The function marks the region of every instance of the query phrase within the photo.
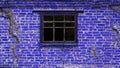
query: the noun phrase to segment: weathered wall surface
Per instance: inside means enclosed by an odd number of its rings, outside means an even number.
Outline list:
[[[13,67],[15,64],[19,68],[119,68],[120,66],[120,45],[118,41],[119,39],[120,41],[120,35],[116,33],[116,31],[112,29],[113,27],[117,25],[116,29],[119,31],[120,29],[120,13],[115,11],[106,6],[110,4],[104,2],[100,4],[105,6],[101,8],[95,8],[91,6],[92,2],[88,3],[81,3],[77,2],[75,5],[79,7],[76,7],[77,10],[82,10],[85,12],[83,13],[78,13],[78,18],[77,22],[78,26],[77,31],[77,37],[78,41],[79,42],[74,45],[70,45],[64,46],[60,44],[56,44],[56,46],[50,45],[46,45],[40,42],[40,38],[41,34],[40,30],[41,24],[40,19],[41,17],[39,12],[33,12],[31,11],[35,8],[42,9],[50,9],[52,10],[64,8],[65,9],[75,9],[74,5],[72,4],[74,2],[63,2],[59,3],[49,2],[43,3],[45,2],[13,2],[15,3],[10,2],[11,8],[14,14],[14,18],[17,24],[17,28],[19,28],[18,34],[17,35],[21,43],[17,43],[15,39],[8,33],[9,25],[9,21],[6,17],[4,13],[0,12],[0,40],[1,38],[0,45],[0,66],[6,67],[4,66]],[[12,53],[11,54],[10,47],[14,44],[16,44],[15,50],[16,54],[19,58],[16,64],[13,62],[15,58]],[[56,7],[60,5],[63,6],[67,6],[65,7]],[[6,7],[1,6],[5,9]],[[35,7],[30,7],[30,6],[34,6]]]

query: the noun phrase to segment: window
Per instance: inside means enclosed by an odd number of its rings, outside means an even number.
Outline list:
[[[75,43],[76,41],[76,33],[77,35],[76,30],[76,15],[74,14],[66,14],[62,13],[64,14],[58,14],[60,13],[56,14],[52,13],[54,14],[46,14],[44,15],[43,13],[42,24],[42,37],[41,35],[42,39],[42,42],[46,42],[47,43],[51,42],[56,43]]]

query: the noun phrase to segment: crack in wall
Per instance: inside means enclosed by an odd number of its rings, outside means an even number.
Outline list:
[[[14,39],[18,42],[16,43],[20,43],[20,41],[17,35],[18,33],[19,28],[18,30],[17,25],[17,24],[18,23],[14,22],[14,18],[12,10],[10,8],[6,9],[4,9],[1,7],[0,6],[1,11],[5,13],[5,15],[9,20],[9,26],[8,33],[14,38],[16,38]],[[10,49],[14,57],[16,58],[14,62],[16,65],[16,61],[18,61],[18,56],[16,55],[15,48],[17,45],[18,44],[14,44],[10,46],[12,47]],[[99,59],[97,55],[96,49],[95,46],[92,50],[92,52],[95,58],[98,59]],[[115,27],[117,26],[112,26],[111,29],[117,33],[115,34],[119,34],[119,32],[117,28]],[[119,45],[119,40],[115,37],[114,36],[115,42],[116,40],[114,47],[117,48],[118,43]],[[63,68],[64,68],[64,60],[62,60],[62,62]],[[64,46],[61,50],[63,53],[64,55],[64,50],[63,52],[64,48]]]
[[[18,42],[15,44],[11,45],[10,49],[12,53],[14,58],[15,58],[14,61],[14,66],[15,64],[14,68],[16,68],[16,64],[17,66],[16,62],[18,61],[18,55],[17,57],[15,49],[17,45],[17,43],[20,43],[20,41],[17,35],[18,35],[18,30],[20,29],[17,28],[17,24],[14,20],[14,15],[10,7],[9,6],[8,1],[6,0],[5,2],[5,6],[7,6],[7,8],[5,9],[1,7],[0,6],[0,11],[5,14],[5,18],[6,16],[9,21],[9,26],[8,33]]]
[[[118,41],[117,36],[118,35],[119,35],[118,25],[113,25],[115,26],[111,26],[111,29],[115,32],[117,33],[115,34],[118,34],[113,36],[113,38],[115,41],[114,47],[116,50],[119,43],[119,39]]]
[[[117,35],[113,36],[113,38],[115,41],[114,47],[116,50],[119,43],[119,40],[115,37],[120,34],[119,33],[118,26],[117,25],[113,25],[115,26],[111,26],[111,29],[115,32],[116,32]]]
[[[115,44],[114,43],[114,47],[116,50],[119,43],[119,40],[115,37],[117,36],[114,36]]]
[[[120,12],[120,2],[117,0],[115,2],[114,1],[112,5],[109,5],[110,9],[112,9],[113,11],[115,11],[119,13]],[[113,5],[113,6],[112,5]]]
[[[94,56],[98,61],[99,59],[97,55],[96,48],[96,47],[93,47],[92,50],[92,52]]]
[[[16,54],[15,47],[18,45],[14,44],[10,47],[10,49],[15,59],[14,60],[14,68],[17,68],[17,62],[19,58],[18,57]]]

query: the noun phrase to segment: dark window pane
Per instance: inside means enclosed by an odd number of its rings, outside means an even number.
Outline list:
[[[68,41],[74,41],[74,36],[75,32],[74,34],[74,28],[66,28],[65,31],[65,40]]]
[[[64,23],[61,23],[55,22],[55,27],[63,27],[64,25]]]
[[[73,15],[45,15],[43,19],[43,33],[44,31],[43,35],[44,33],[43,37],[43,41],[47,42],[48,41],[57,42],[61,41],[62,42],[75,41],[75,16]],[[45,22],[46,21],[48,22]],[[49,22],[50,21],[52,22]],[[46,27],[48,28],[45,28]],[[60,28],[57,28],[58,27]]]
[[[65,16],[65,21],[74,21],[74,16]]]
[[[53,23],[44,23],[44,27],[53,27]]]
[[[68,27],[74,27],[75,23],[73,22],[69,23],[65,23],[65,26]]]
[[[53,39],[53,29],[51,28],[44,28],[44,41],[52,41]]]
[[[64,21],[64,16],[54,16],[56,22],[57,21]]]
[[[44,16],[44,21],[53,21],[53,16]]]
[[[63,41],[63,28],[56,28],[55,31],[55,41]]]

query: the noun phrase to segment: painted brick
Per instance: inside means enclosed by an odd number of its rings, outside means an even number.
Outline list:
[[[18,26],[20,29],[18,36],[20,39],[21,43],[16,45],[18,45],[15,50],[19,58],[17,65],[18,68],[63,68],[64,65],[64,68],[119,68],[120,66],[119,62],[120,60],[119,52],[120,54],[120,47],[118,42],[118,47],[116,50],[114,47],[115,39],[113,39],[113,36],[115,36],[118,38],[116,39],[120,39],[118,35],[117,37],[116,34],[116,32],[111,29],[110,26],[118,25],[118,31],[120,27],[119,20],[120,22],[120,17],[119,13],[107,8],[108,7],[103,7],[100,9],[92,9],[91,4],[95,4],[92,0],[84,2],[41,2],[40,1],[36,2],[33,1],[29,2],[22,2],[17,0],[16,2],[12,1],[11,0],[10,5],[15,6],[25,6],[23,7],[12,7],[12,11],[14,12],[15,16],[15,20],[18,24]],[[54,10],[58,10],[62,8],[56,6],[63,6],[62,9],[64,8],[69,9],[73,8],[73,3],[77,6],[83,6],[79,8],[76,9],[80,10],[84,10],[84,13],[78,13],[77,19],[77,39],[78,39],[76,44],[74,45],[66,44],[68,45],[63,47],[63,44],[56,44],[56,46],[53,46],[48,44],[47,46],[43,43],[40,41],[41,35],[42,34],[40,28],[41,28],[41,24],[42,22],[40,21],[41,17],[39,12],[33,12],[31,11],[35,8],[47,9],[49,8],[44,6],[50,6],[49,10],[50,9]],[[16,43],[14,38],[9,35],[8,32],[9,26],[8,21],[4,14],[0,13],[0,56],[0,66],[4,66],[2,67],[8,66],[13,67],[14,65],[14,58],[9,48],[14,43]],[[98,60],[96,59],[92,51],[92,47],[96,47],[96,51],[98,58],[101,58]],[[107,6],[111,3],[107,2],[100,2],[105,6]],[[4,5],[4,3],[1,4]]]

